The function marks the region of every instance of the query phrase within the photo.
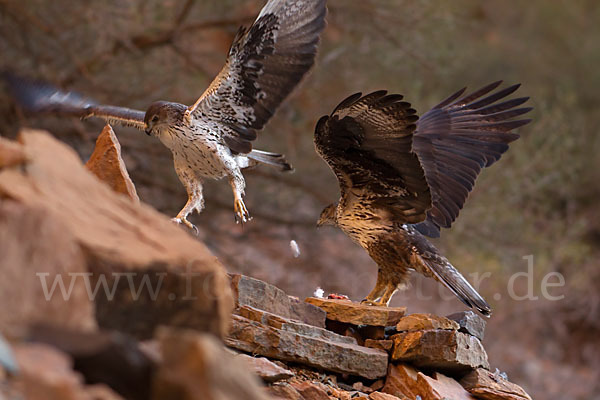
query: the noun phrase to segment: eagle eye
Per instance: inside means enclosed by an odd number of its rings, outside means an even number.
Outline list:
[[[154,115],[152,119],[150,120],[154,123],[155,123],[157,122],[159,118],[158,115]]]

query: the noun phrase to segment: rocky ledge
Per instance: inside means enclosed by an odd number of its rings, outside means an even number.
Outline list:
[[[0,138],[0,266],[0,285],[0,399],[80,400],[154,399],[243,400],[283,399],[294,400],[344,400],[531,399],[522,389],[491,368],[483,344],[485,321],[470,311],[443,317],[426,314],[408,314],[405,308],[372,307],[338,299],[310,298],[302,301],[263,281],[240,275],[227,275],[224,268],[203,245],[150,207],[140,203],[120,155],[120,146],[109,126],[101,134],[94,154],[85,167],[73,151],[42,131],[24,131],[16,142]]]

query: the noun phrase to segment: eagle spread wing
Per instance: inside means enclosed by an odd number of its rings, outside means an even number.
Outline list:
[[[229,127],[223,135],[228,146],[236,152],[247,153],[252,149],[251,141],[257,138],[255,130],[262,129],[278,107],[312,66],[316,55],[319,36],[325,26],[326,0],[270,0],[261,11],[257,19],[250,28],[240,28],[231,46],[225,66],[200,98],[187,110],[199,119],[211,119]]]
[[[94,117],[102,119],[108,123],[134,127],[141,130],[146,128],[144,121],[144,112],[127,108],[97,104],[94,100],[71,91],[64,91],[44,82],[31,80],[22,78],[12,73],[4,71],[2,75],[12,95],[16,100],[26,111],[64,116],[72,116],[84,119]]]
[[[418,118],[409,103],[403,102],[401,95],[386,95],[386,91],[378,91],[362,97],[360,93],[351,96],[338,105],[332,114],[321,118],[317,125],[315,133],[315,145],[318,153],[330,166],[338,178],[343,199],[349,196],[356,196],[367,205],[388,211],[387,215],[395,221],[402,223],[416,223],[425,220],[425,213],[431,206],[431,198],[428,185],[416,154],[411,151],[415,123]]]
[[[503,81],[498,81],[484,87],[468,95],[463,96],[464,88],[431,109],[419,119],[413,141],[413,150],[418,156],[431,190],[433,207],[427,212],[427,220],[417,225],[417,229],[423,234],[433,237],[439,237],[441,227],[449,228],[457,217],[473,187],[475,181],[482,168],[491,166],[509,148],[508,144],[520,137],[513,130],[530,122],[529,119],[512,119],[531,111],[531,107],[517,108],[530,98],[524,97],[498,102],[516,91],[520,85],[514,85],[492,93]]]

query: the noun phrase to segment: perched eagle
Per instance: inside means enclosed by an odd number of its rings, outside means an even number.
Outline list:
[[[491,307],[452,265],[424,236],[438,237],[441,227],[449,228],[458,215],[481,169],[492,165],[509,148],[508,144],[520,137],[513,130],[531,121],[526,119],[513,119],[530,111],[530,107],[518,108],[529,99],[525,97],[498,102],[517,90],[519,84],[493,92],[502,82],[495,82],[469,95],[462,89],[431,109],[419,119],[409,103],[402,101],[403,96],[380,91],[363,96],[359,93],[348,97],[337,106],[331,115],[322,117],[316,127],[314,140],[317,152],[329,165],[338,179],[341,193],[339,202],[325,207],[317,225],[335,225],[365,249],[378,266],[378,275],[375,287],[362,302],[386,306],[395,292],[408,281],[410,269],[443,283],[461,300],[484,315],[491,315]]]
[[[234,207],[237,222],[244,222],[251,219],[243,201],[245,182],[241,169],[262,163],[284,170],[292,169],[282,155],[252,149],[252,142],[279,106],[314,64],[320,34],[325,26],[326,0],[268,0],[250,29],[241,27],[232,44],[224,67],[207,89],[192,106],[162,101],[152,103],[145,112],[120,107],[101,105],[74,92],[64,92],[48,84],[21,79],[11,74],[6,74],[6,80],[15,98],[28,110],[84,118],[97,117],[106,121],[134,127],[156,137],[172,151],[176,173],[188,192],[188,202],[173,220],[195,229],[186,217],[194,210],[200,213],[204,206],[202,187],[204,180],[228,177],[234,196]]]

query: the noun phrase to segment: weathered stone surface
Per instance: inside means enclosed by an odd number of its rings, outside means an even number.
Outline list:
[[[121,146],[111,126],[107,124],[97,139],[94,151],[85,166],[102,181],[109,185],[111,189],[118,193],[124,194],[128,196],[134,201],[139,203],[139,198],[137,194],[136,189],[129,175],[121,155]]]
[[[337,335],[320,328],[298,323],[286,322],[279,328],[263,324],[234,314],[230,335],[224,340],[228,346],[247,352],[285,361],[291,361],[335,372],[344,373],[361,376],[371,379],[376,379],[386,374],[388,357],[384,351],[362,347],[357,345],[352,338]]]
[[[303,396],[291,385],[288,383],[284,382],[282,383],[278,383],[268,387],[267,389],[267,393],[276,399],[289,400],[304,400]]]
[[[85,332],[49,326],[38,326],[33,329],[28,336],[28,340],[52,346],[70,356],[74,363],[74,370],[82,374],[87,383],[108,385],[126,398],[134,400],[144,400],[149,398],[150,394],[151,379],[156,367],[155,363],[141,350],[139,344],[129,336],[116,332]]]
[[[460,383],[466,390],[479,399],[488,400],[531,400],[531,397],[519,386],[506,380],[498,375],[484,369],[479,368],[475,370],[463,377]]]
[[[458,400],[475,400],[457,381],[438,373],[433,373],[432,377],[426,375],[407,365],[400,364],[398,365],[390,365],[388,376],[386,380],[386,384],[382,391],[400,398],[414,399],[418,396],[424,400],[443,400],[447,399]]]
[[[123,400],[123,397],[113,391],[112,389],[105,385],[101,384],[94,385],[89,385],[84,388],[85,393],[90,397],[90,400]]]
[[[406,307],[393,307],[371,306],[352,302],[348,300],[337,300],[308,297],[305,301],[321,308],[327,313],[327,319],[356,325],[387,326],[395,325],[406,312]]]
[[[230,274],[231,286],[236,307],[240,307],[247,306],[274,314],[286,319],[293,319],[304,323],[322,328],[325,328],[325,312],[319,308],[307,303],[301,302],[297,299],[289,296],[283,291],[275,286],[254,278],[242,275],[234,274]]]
[[[322,328],[325,328],[326,312],[320,308],[311,304],[304,302],[297,298],[289,295],[290,305],[290,318],[304,323],[310,325]]]
[[[403,397],[401,398],[394,396],[390,394],[379,392],[374,392],[370,394],[369,395],[368,399],[371,400],[402,400],[407,399]]]
[[[278,365],[264,357],[254,357],[244,354],[238,354],[235,359],[240,360],[248,366],[250,370],[260,377],[265,382],[272,383],[292,377],[295,374],[291,371]]]
[[[38,323],[51,323],[74,328],[91,330],[96,327],[93,304],[89,298],[82,278],[87,272],[84,253],[63,221],[51,214],[42,206],[29,207],[10,200],[0,200],[0,273],[3,277],[0,281],[0,331],[10,337],[21,337],[25,335],[30,325]],[[55,295],[49,295],[54,286]],[[56,279],[62,280],[53,286]]]
[[[306,382],[291,383],[291,384],[297,392],[301,394],[304,400],[330,400],[329,396],[326,391],[311,382],[305,381]]]
[[[0,136],[0,169],[6,167],[10,167],[22,164],[26,161],[26,157],[25,152],[22,146],[18,143],[7,139]]]
[[[20,239],[12,257],[17,263],[8,264],[3,256],[0,262],[2,274],[8,267],[8,275],[24,274],[31,287],[24,288],[36,292],[27,296],[34,299],[43,296],[39,278],[31,273],[48,271],[50,280],[57,275],[61,276],[67,288],[73,278],[76,295],[87,299],[93,297],[97,320],[104,328],[121,330],[143,337],[150,337],[157,324],[185,326],[222,335],[227,331],[229,316],[233,305],[227,278],[222,266],[206,248],[167,218],[146,205],[137,205],[100,182],[83,166],[76,153],[45,132],[26,130],[19,135],[29,162],[22,168],[4,168],[0,170],[0,199],[17,203],[20,210],[11,210],[10,227],[0,227],[5,236],[17,235]],[[74,325],[90,324],[87,315],[91,307],[88,302],[88,312],[78,308],[69,313],[67,305],[59,312]],[[13,211],[22,215],[32,214],[38,217],[20,221],[25,226],[14,230]],[[47,304],[65,304],[58,289]],[[12,285],[14,291],[23,291],[16,280],[6,279],[6,285]],[[28,312],[38,304],[28,302],[20,308]],[[36,258],[27,257],[27,249],[35,250]],[[38,249],[41,234],[44,238],[43,249]],[[19,302],[26,296],[16,293]],[[2,291],[2,299],[9,298]],[[2,239],[0,246],[7,246]],[[81,273],[73,277],[72,272]]]
[[[29,400],[118,400],[122,398],[107,387],[103,387],[101,391],[96,387],[86,387],[83,383],[83,377],[72,370],[72,361],[69,356],[45,344],[30,343],[18,344],[14,347],[16,359],[20,368],[19,374],[14,381],[14,388]],[[102,397],[94,397],[99,394]]]
[[[394,342],[393,340],[380,340],[366,339],[364,344],[365,346],[370,348],[381,349],[387,352],[389,352],[392,350]]]
[[[418,367],[430,368],[439,371],[452,373],[479,367],[489,368],[487,355],[483,347],[477,338],[457,331],[447,330],[429,330],[427,331],[407,332],[398,334],[393,336],[394,346],[391,356],[392,360],[409,362]]]
[[[352,324],[344,323],[327,319],[326,322],[326,329],[330,331],[334,332],[339,335],[349,337],[354,339],[356,343],[360,345],[364,345],[364,341],[361,335],[358,333],[357,326]]]
[[[169,399],[192,400],[196,399],[201,400],[239,399],[252,400],[267,400],[268,397],[261,387],[258,377],[252,374],[244,364],[235,360],[234,356],[227,353],[220,342],[210,335],[198,333],[194,331],[169,328],[159,328],[157,335],[163,357],[163,363],[155,376],[152,393],[152,399],[158,400]]]
[[[485,327],[486,323],[484,319],[472,311],[465,311],[452,314],[447,316],[448,319],[455,321],[459,324],[460,328],[459,331],[469,334],[476,337],[480,340],[483,340],[484,336]]]
[[[410,314],[400,319],[396,326],[397,331],[401,332],[406,331],[416,331],[437,329],[448,330],[458,330],[460,325],[456,322],[447,318],[430,314]]]
[[[279,316],[260,310],[245,306],[239,308],[234,311],[235,314],[250,320],[258,322],[266,326],[281,330],[289,331],[300,335],[327,340],[338,343],[351,344],[356,344],[356,340],[350,337],[342,336],[328,330],[316,327],[291,320],[287,320]]]

